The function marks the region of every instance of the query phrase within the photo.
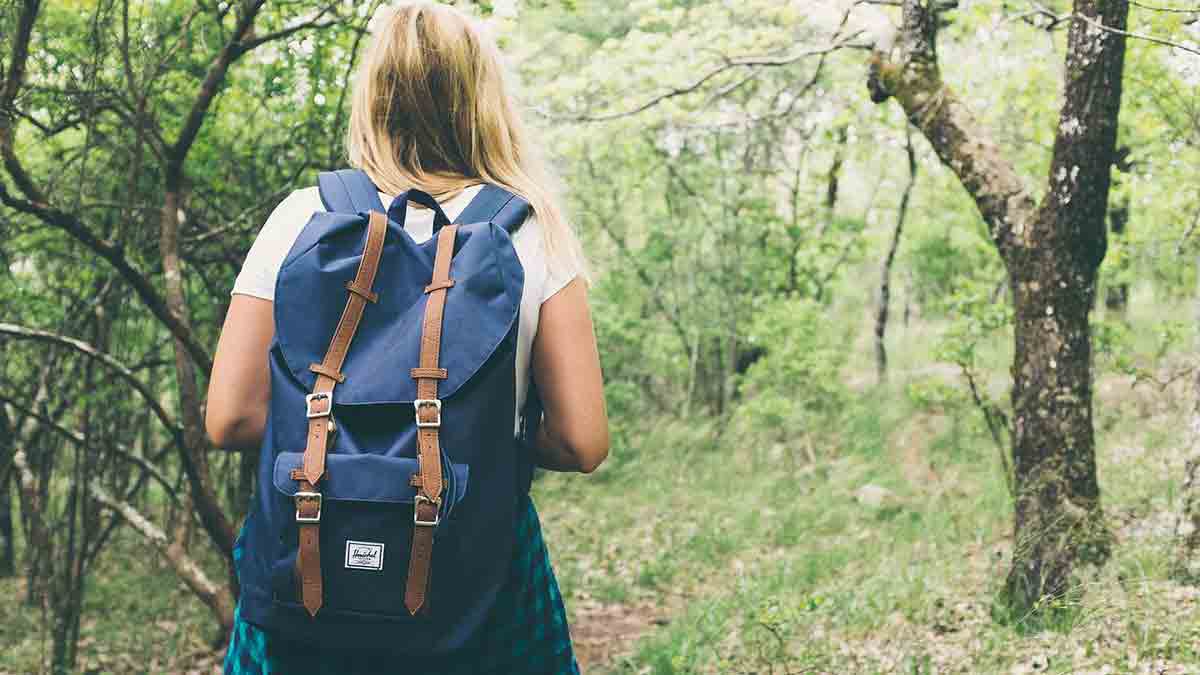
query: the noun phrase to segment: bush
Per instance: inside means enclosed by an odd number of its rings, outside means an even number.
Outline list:
[[[764,348],[763,356],[747,369],[738,386],[744,400],[734,413],[734,423],[776,442],[798,441],[812,443],[838,427],[836,423],[850,401],[850,393],[839,374],[849,355],[844,346],[845,336],[831,329],[827,308],[811,300],[787,298],[766,303],[749,330],[748,340],[750,345]]]

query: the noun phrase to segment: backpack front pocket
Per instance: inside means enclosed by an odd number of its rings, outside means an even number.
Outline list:
[[[326,474],[319,487],[322,497],[319,538],[324,602],[320,613],[407,617],[404,600],[413,529],[413,502],[418,490],[410,482],[412,475],[419,472],[417,459],[364,454],[329,454],[326,459]],[[289,606],[301,606],[296,568],[298,526],[294,519],[293,499],[300,483],[292,477],[292,471],[303,466],[303,452],[280,452],[274,466],[273,482],[278,494],[279,515],[285,518],[279,549],[271,568],[272,589],[276,602]],[[448,520],[454,507],[466,494],[469,466],[451,463],[443,452],[443,507],[434,543],[454,521]]]

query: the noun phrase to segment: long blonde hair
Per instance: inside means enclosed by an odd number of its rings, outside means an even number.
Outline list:
[[[508,89],[499,51],[493,40],[477,28],[470,17],[452,7],[431,2],[406,2],[393,6],[382,16],[358,73],[354,89],[347,144],[350,163],[366,172],[383,193],[397,194],[414,186],[441,200],[453,196],[468,186],[487,182],[504,187],[528,200],[542,227],[546,248],[552,255],[569,257],[581,268],[584,262],[578,239],[566,221],[557,194],[557,182],[529,137]]]

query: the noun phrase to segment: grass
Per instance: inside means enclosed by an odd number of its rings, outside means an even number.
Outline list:
[[[123,536],[116,539],[88,580],[80,635],[78,671],[84,673],[149,673],[182,672],[210,665],[218,658],[212,652],[213,626],[210,613],[177,579],[167,565],[132,536]],[[28,607],[21,602],[23,585],[18,579],[1,579],[0,592],[8,600],[0,605],[0,673],[22,674],[42,672],[38,664],[50,661],[51,639],[48,630],[42,630],[41,610]]]
[[[1118,536],[1112,559],[1103,569],[1082,570],[1080,596],[1062,604],[1049,625],[1008,624],[993,620],[993,607],[1008,569],[1011,540],[1011,508],[995,448],[972,406],[922,407],[904,395],[906,386],[936,379],[958,386],[953,369],[929,368],[930,357],[916,348],[894,356],[893,363],[912,365],[914,372],[880,391],[863,389],[814,464],[787,447],[757,444],[754,435],[719,434],[716,423],[664,423],[647,427],[645,435],[617,453],[592,484],[554,475],[539,481],[537,494],[564,590],[578,626],[590,621],[586,603],[622,596],[624,604],[660,606],[670,619],[665,626],[648,629],[630,649],[595,672],[628,673],[1081,673],[1200,673],[1200,590],[1172,582],[1168,574],[1190,394],[1184,381],[1160,391],[1119,374],[1101,373],[1097,389],[1097,453],[1105,506]],[[1132,351],[1162,370],[1153,321],[1127,338]],[[1002,337],[981,349],[992,373],[1004,373],[1010,352]],[[879,502],[859,497],[864,485],[883,489]],[[987,385],[1003,400],[1005,383],[998,377]]]
[[[895,330],[894,374],[890,385],[872,388],[870,343],[859,344],[844,379],[856,382],[852,402],[825,428],[763,438],[754,428],[701,419],[651,419],[625,438],[603,469],[587,478],[546,474],[535,483],[535,494],[581,656],[591,664],[587,672],[618,674],[729,673],[1200,673],[1200,590],[1172,582],[1168,574],[1191,395],[1185,378],[1160,390],[1104,368],[1097,378],[1097,453],[1104,503],[1117,539],[1111,561],[1102,569],[1081,571],[1081,594],[1056,612],[1057,623],[1039,629],[993,621],[993,604],[1006,575],[1011,543],[1011,508],[996,452],[976,409],[962,401],[911,397],[912,387],[937,385],[962,392],[954,367],[930,366],[935,324],[916,323]],[[219,659],[209,651],[211,623],[205,611],[131,534],[121,535],[89,582],[80,668],[90,672],[209,672]],[[15,603],[0,603],[0,673],[36,672],[45,644],[36,612]],[[1127,340],[1135,358],[1164,371],[1188,357],[1179,347],[1164,354],[1146,302]],[[1009,348],[1002,337],[980,349],[989,373],[1006,373]],[[0,594],[19,598],[19,581],[0,579]],[[1005,380],[997,374],[985,386],[1003,401]],[[840,308],[845,322],[861,308]]]

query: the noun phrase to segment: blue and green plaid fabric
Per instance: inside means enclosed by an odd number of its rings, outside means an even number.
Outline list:
[[[239,613],[235,613],[235,624],[224,664],[225,675],[356,675],[410,673],[424,675],[576,675],[580,672],[573,653],[564,606],[542,535],[538,516],[531,499],[526,495],[517,522],[517,542],[507,582],[500,592],[487,621],[469,645],[447,657],[418,659],[407,656],[400,658],[391,653],[359,650],[320,649],[280,639],[242,620]],[[241,548],[235,548],[235,559],[241,556]]]

